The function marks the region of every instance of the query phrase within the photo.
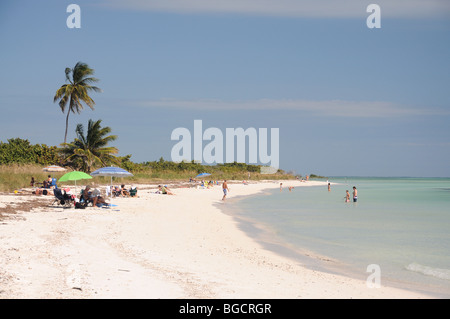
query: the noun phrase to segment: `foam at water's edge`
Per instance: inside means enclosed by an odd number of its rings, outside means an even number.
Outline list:
[[[418,264],[413,262],[407,266],[406,267],[407,270],[438,278],[443,279],[450,280],[450,270],[446,269],[434,268]]]

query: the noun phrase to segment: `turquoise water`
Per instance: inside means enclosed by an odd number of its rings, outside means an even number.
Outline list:
[[[318,267],[360,278],[368,278],[367,267],[372,264],[380,265],[382,283],[431,294],[437,297],[450,298],[450,178],[330,178],[331,192],[325,186],[295,187],[290,193],[287,188],[267,191],[264,195],[253,196],[241,199],[233,203],[232,214],[241,221],[242,227],[258,240],[259,238],[269,248],[279,252],[290,252],[292,257],[304,256],[304,249],[326,257],[319,260],[305,258],[301,261],[314,268]],[[348,189],[351,195],[353,185],[358,188],[358,203],[345,203],[345,190]]]

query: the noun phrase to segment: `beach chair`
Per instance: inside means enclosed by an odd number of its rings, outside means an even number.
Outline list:
[[[57,180],[56,178],[52,178],[52,181],[50,185],[49,183],[49,187],[54,187],[55,189],[59,188],[57,186]]]
[[[113,197],[118,197],[122,195],[121,192],[121,190],[119,188],[115,187],[114,186],[112,191]]]
[[[133,188],[131,188],[129,192],[130,196],[133,197],[137,195],[137,188],[135,187]]]
[[[52,204],[53,205],[57,202],[59,202],[60,205],[67,207],[74,206],[74,200],[70,195],[66,194],[64,190],[57,188],[56,187],[53,191],[54,193],[55,199]]]

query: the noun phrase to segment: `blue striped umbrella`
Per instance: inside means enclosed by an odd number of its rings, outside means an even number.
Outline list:
[[[133,174],[123,169],[118,167],[111,166],[109,167],[105,167],[98,169],[90,174],[92,176],[102,176],[121,177],[126,177],[133,176]]]
[[[208,173],[202,173],[198,175],[194,178],[204,177],[205,176],[209,176],[212,174]]]
[[[111,178],[111,187],[112,189],[112,177],[126,177],[133,176],[133,174],[123,169],[118,167],[111,166],[109,167],[103,167],[99,169],[98,169],[90,174],[92,176],[110,176]],[[110,199],[112,204],[112,191],[111,189],[110,194],[111,198]]]

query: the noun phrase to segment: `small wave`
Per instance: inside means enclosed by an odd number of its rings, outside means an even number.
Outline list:
[[[449,269],[445,269],[433,268],[428,266],[424,266],[417,263],[410,263],[406,268],[407,270],[420,273],[426,275],[431,276],[442,279],[450,280],[450,271]]]

